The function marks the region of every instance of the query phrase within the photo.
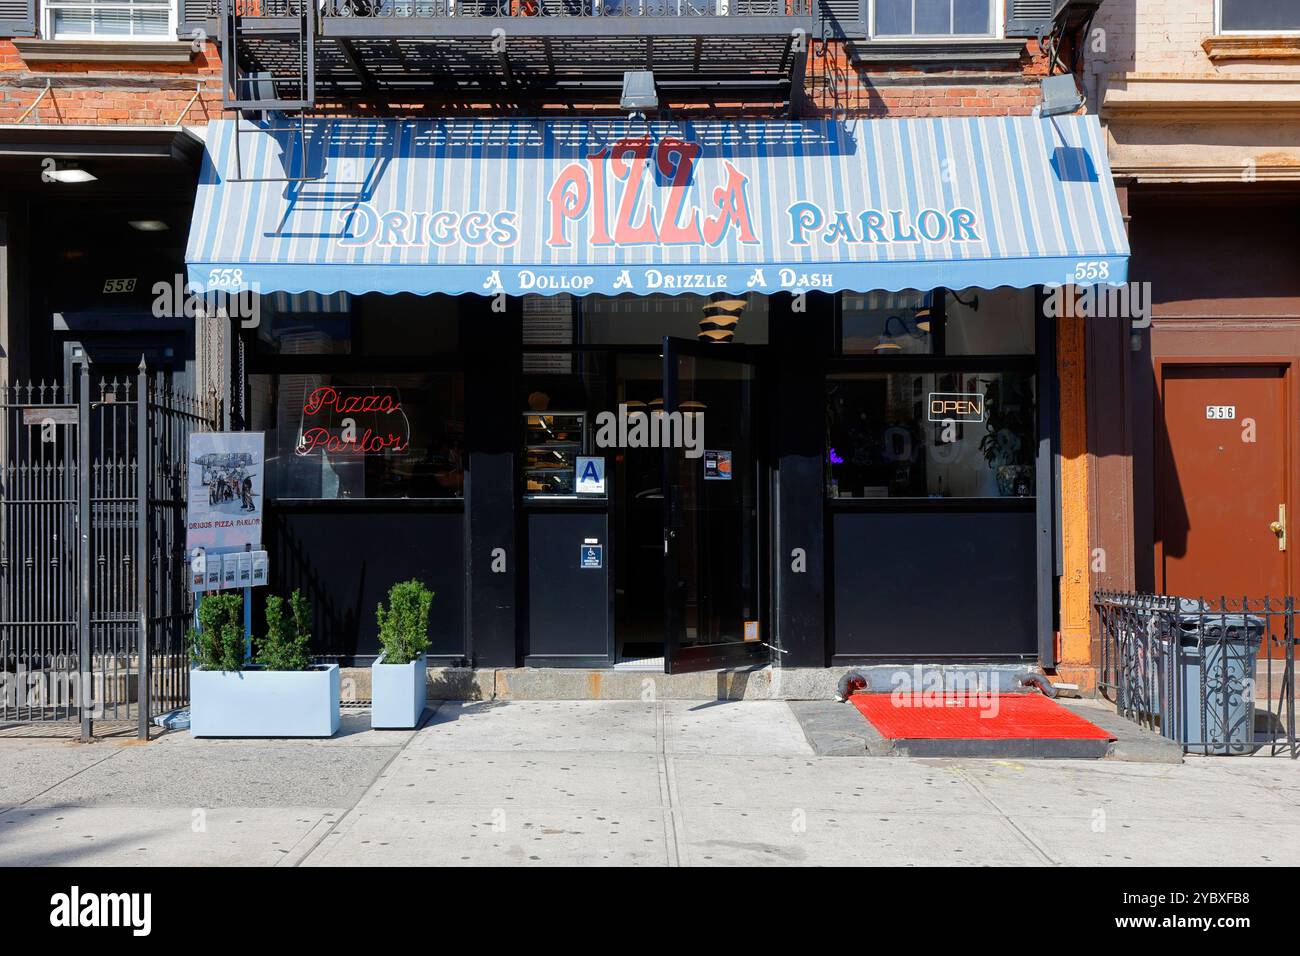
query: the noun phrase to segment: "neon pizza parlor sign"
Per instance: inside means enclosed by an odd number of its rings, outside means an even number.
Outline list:
[[[304,422],[296,452],[301,457],[320,450],[333,454],[404,454],[410,448],[409,427],[400,401],[394,394],[374,391],[354,392],[329,386],[320,386],[311,391],[304,402],[303,409]],[[372,422],[363,428],[357,418]],[[309,418],[317,419],[317,423],[308,423]],[[326,423],[318,423],[322,417]]]

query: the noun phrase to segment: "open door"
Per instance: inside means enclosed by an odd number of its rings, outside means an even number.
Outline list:
[[[761,566],[762,486],[755,422],[757,379],[754,357],[742,346],[665,338],[663,353],[664,417],[660,434],[678,436],[663,449],[664,478],[665,665],[669,673],[765,662],[767,658]]]

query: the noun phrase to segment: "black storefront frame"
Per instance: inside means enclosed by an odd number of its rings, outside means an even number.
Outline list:
[[[459,296],[458,349],[419,356],[358,355],[351,353],[283,354],[261,351],[255,347],[256,329],[232,324],[231,386],[232,398],[231,429],[248,429],[247,411],[251,400],[251,375],[330,374],[334,373],[377,374],[459,373],[464,377],[467,459],[474,453],[469,449],[469,373],[471,350],[466,348],[466,336],[481,297]],[[468,558],[469,520],[469,462],[463,469],[462,494],[457,497],[330,499],[283,497],[267,500],[265,521],[269,532],[282,518],[309,515],[334,515],[387,517],[414,514],[462,514],[460,650],[453,653],[430,652],[426,659],[431,666],[463,666],[471,662],[471,576]],[[321,654],[320,658],[345,666],[369,666],[377,654]],[[254,634],[258,633],[265,596],[283,588],[254,593]],[[353,315],[355,329],[364,330],[365,312]],[[270,575],[273,586],[277,581],[277,569],[273,562]],[[364,340],[363,330],[354,339]]]
[[[522,469],[517,463],[514,472],[514,493],[519,506],[515,529],[518,552],[530,567],[534,559],[545,559],[545,555],[533,553],[530,519],[533,514],[600,515],[605,519],[605,561],[611,572],[606,575],[604,618],[605,637],[603,654],[573,654],[551,653],[533,647],[531,586],[533,574],[521,574],[517,583],[518,614],[516,623],[518,657],[528,667],[611,668],[617,663],[617,616],[616,575],[612,572],[619,541],[613,484],[616,469],[606,469],[607,492],[603,497],[590,499],[568,498],[528,497],[520,479]],[[512,368],[521,370],[525,355],[568,354],[574,356],[596,354],[607,356],[613,369],[620,355],[658,355],[662,348],[657,345],[615,344],[594,345],[573,342],[566,344],[521,344],[511,359]],[[617,405],[615,391],[618,375],[610,374],[605,384],[604,405],[613,409]],[[512,395],[517,404],[522,395],[523,375],[520,371]],[[581,322],[581,302],[575,298],[572,303],[574,323]],[[515,434],[521,453],[523,448],[522,428],[516,427]],[[523,414],[523,405],[515,404],[516,419]],[[523,299],[515,299],[521,309]]]
[[[1036,592],[1039,663],[1055,665],[1056,579],[1060,572],[1055,349],[1055,327],[1042,310],[1042,289],[1036,292],[1035,354],[1020,356],[840,356],[832,352],[843,302],[840,293],[807,293],[798,312],[789,293],[770,294],[768,344],[747,347],[759,360],[761,414],[756,435],[766,446],[762,489],[767,498],[759,534],[772,546],[759,556],[765,641],[778,648],[772,659],[777,666],[820,667],[875,658],[846,658],[835,654],[831,517],[834,511],[890,508],[889,502],[825,498],[825,429],[807,429],[808,414],[822,420],[826,377],[838,371],[959,370],[1032,372],[1036,374],[1038,450],[1035,464]],[[607,590],[608,636],[605,655],[558,657],[532,654],[529,646],[527,576],[516,569],[528,556],[527,513],[550,508],[611,512],[612,501],[525,502],[520,485],[519,399],[522,356],[529,353],[582,352],[660,354],[660,345],[522,344],[522,298],[506,297],[504,311],[493,308],[494,298],[460,295],[460,350],[415,358],[343,355],[271,356],[246,347],[243,362],[232,362],[232,385],[248,405],[246,374],[300,371],[399,372],[460,371],[464,376],[466,460],[463,493],[460,499],[286,500],[274,503],[280,509],[315,512],[430,511],[463,513],[464,592],[461,655],[430,655],[435,665],[612,667],[617,658],[613,575]],[[952,511],[1007,509],[1004,499],[964,499],[946,504]],[[994,657],[976,650],[947,660],[990,660]],[[493,570],[495,549],[505,549],[505,572]],[[791,555],[796,548],[803,553],[804,570],[793,573]],[[616,547],[615,523],[610,521],[609,547]]]
[[[830,375],[845,372],[870,372],[1013,371],[1035,375],[1035,495],[1032,509],[1011,503],[1027,499],[986,498],[942,499],[832,499],[826,496],[824,482],[819,483],[822,512],[821,562],[824,603],[820,611],[824,626],[823,656],[818,662],[807,646],[798,663],[804,666],[836,666],[899,661],[898,653],[864,654],[839,654],[836,643],[833,514],[838,513],[1009,513],[1034,511],[1034,592],[1036,644],[1034,653],[1012,654],[987,653],[974,648],[970,653],[905,655],[907,660],[946,662],[1026,661],[1036,657],[1041,666],[1052,668],[1056,663],[1057,579],[1061,573],[1059,492],[1060,484],[1058,401],[1059,385],[1056,372],[1056,332],[1054,322],[1045,312],[1043,287],[1035,287],[1033,301],[1035,320],[1034,354],[1021,355],[837,355],[843,311],[842,293],[831,296],[833,321],[822,356],[819,396],[824,402],[824,383]],[[934,306],[938,324],[934,338],[937,351],[944,347],[946,330],[945,295],[936,294]],[[819,472],[827,451],[823,434]]]
[[[753,363],[756,378],[755,453],[759,465],[757,530],[756,535],[760,635],[766,635],[776,615],[771,553],[764,554],[765,543],[774,538],[775,513],[772,504],[774,478],[773,427],[761,428],[762,421],[770,421],[772,374],[769,362],[772,347],[770,325],[768,344],[717,345],[719,349],[731,349]],[[560,655],[534,652],[530,627],[529,577],[521,574],[518,583],[518,656],[525,666],[611,668],[618,662],[616,575],[608,574],[605,654]],[[603,498],[590,500],[533,498],[526,501],[523,488],[516,483],[517,499],[520,503],[515,529],[519,555],[533,557],[530,550],[529,515],[536,512],[601,513],[607,518],[605,541],[611,561],[619,545],[614,494],[611,488]],[[526,354],[602,354],[610,357],[612,369],[620,355],[663,356],[663,344],[572,344],[521,345],[512,365],[518,370]],[[615,408],[617,375],[612,373],[606,384],[605,405]],[[780,293],[766,296],[770,300],[790,297]],[[575,319],[580,315],[579,306],[575,305]],[[612,480],[613,471],[607,471],[607,480]],[[769,322],[776,311],[769,311]]]

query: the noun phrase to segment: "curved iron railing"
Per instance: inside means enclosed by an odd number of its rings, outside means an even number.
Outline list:
[[[1099,687],[1122,716],[1180,743],[1186,752],[1208,754],[1252,753],[1266,748],[1271,753],[1299,757],[1295,705],[1295,600],[1291,597],[1192,599],[1163,595],[1098,591],[1094,596],[1102,643]]]
[[[560,19],[741,17],[795,17],[811,15],[813,0],[317,0],[316,6],[322,18],[387,19],[444,19],[448,18],[485,19],[504,21],[533,17]],[[301,15],[303,0],[235,0],[235,12],[241,16],[284,17]],[[223,0],[211,0],[212,15],[218,15]]]

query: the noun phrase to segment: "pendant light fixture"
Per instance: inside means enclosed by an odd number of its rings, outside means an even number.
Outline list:
[[[699,322],[699,330],[697,337],[702,341],[724,344],[732,341],[738,324],[747,303],[745,299],[720,297],[706,302],[703,308],[703,316]]]
[[[881,334],[873,347],[873,351],[878,354],[901,351],[901,345],[897,342],[895,337],[890,330],[891,323],[897,322],[906,327],[901,318],[895,315],[891,315],[886,318]]]

